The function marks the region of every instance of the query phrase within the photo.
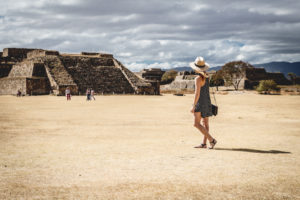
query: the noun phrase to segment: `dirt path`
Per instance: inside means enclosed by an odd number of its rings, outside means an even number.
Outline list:
[[[84,97],[74,96],[71,102],[67,102],[64,97],[46,96],[24,97],[0,96],[0,199],[201,199],[300,199],[300,96],[269,96],[246,93],[230,93],[232,94],[216,96],[221,110],[219,116],[211,118],[211,132],[218,141],[216,150],[198,149],[192,148],[201,142],[202,137],[193,126],[193,117],[189,110],[194,95],[187,95],[182,97],[170,95],[156,96],[96,96],[96,101],[86,102]]]

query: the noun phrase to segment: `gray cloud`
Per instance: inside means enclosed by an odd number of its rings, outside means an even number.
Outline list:
[[[174,1],[168,0],[164,1],[152,0],[145,1],[123,0],[86,0],[42,1],[17,0],[13,2],[0,2],[0,48],[11,47],[30,47],[50,49],[56,49],[62,52],[101,51],[112,53],[132,70],[139,70],[144,67],[164,67],[185,66],[197,56],[204,56],[212,66],[223,64],[228,61],[240,59],[253,63],[276,61],[299,61],[300,49],[300,15],[298,11],[300,7],[300,1],[296,0],[246,0],[242,1],[228,0],[180,0]]]

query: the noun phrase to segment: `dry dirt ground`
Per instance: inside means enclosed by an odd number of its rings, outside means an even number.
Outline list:
[[[69,103],[64,97],[46,96],[35,96],[18,98],[13,96],[0,96],[0,199],[215,199],[300,199],[300,96],[262,95],[252,93],[232,92],[226,95],[217,95],[220,111],[219,116],[210,118],[211,134],[219,141],[214,150],[192,148],[201,142],[202,135],[193,127],[193,116],[189,111],[194,95],[178,96],[169,95],[155,96],[97,96],[96,101],[86,102],[84,96],[74,96]]]

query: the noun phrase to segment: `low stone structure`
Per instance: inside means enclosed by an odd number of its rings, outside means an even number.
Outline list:
[[[279,85],[290,85],[291,83],[284,75],[283,73],[277,73],[265,72],[267,71],[263,68],[247,68],[245,73],[245,77],[246,78],[242,79],[240,87],[244,88],[245,89],[253,89],[258,85],[260,80],[273,80]]]
[[[160,94],[160,85],[161,79],[165,71],[163,71],[159,68],[149,68],[151,69],[146,69],[142,70],[141,74],[143,78],[144,78],[150,82],[155,89],[155,94]]]
[[[195,87],[194,78],[195,80],[196,74],[192,71],[193,72],[185,71],[180,71],[182,72],[178,72],[176,77],[174,81],[169,84],[163,85],[159,88],[161,88],[161,91],[178,91],[178,92],[183,90],[190,91],[194,91]]]
[[[22,60],[23,60],[24,54],[17,55],[15,51],[14,52],[15,48],[14,49],[13,47],[11,51],[10,48],[7,48],[3,50],[4,51],[0,53],[0,78],[7,77],[12,68],[12,66]]]
[[[25,94],[47,94],[52,93],[56,95],[64,95],[65,87],[70,87],[72,94],[85,94],[86,88],[93,88],[96,93],[110,94],[117,93],[122,94],[126,93],[147,94],[157,94],[158,89],[153,86],[151,82],[140,78],[133,73],[124,66],[110,54],[83,52],[80,54],[61,54],[57,51],[52,51],[40,49],[26,49],[8,48],[3,50],[3,55],[0,59],[0,94],[16,94],[19,89]]]
[[[254,87],[258,85],[260,80],[273,80],[279,85],[290,85],[291,83],[284,75],[283,73],[274,73],[266,72],[264,68],[247,68],[245,72],[245,76],[241,81],[239,85],[240,90],[241,89],[254,89]],[[194,78],[197,76],[194,71],[182,71],[177,73],[177,75],[175,79],[172,83],[165,85],[163,85],[160,87],[162,91],[167,91],[169,90],[176,91],[184,90],[189,91],[193,91],[195,88]],[[217,72],[215,71],[209,71],[208,73],[210,77],[215,73]]]

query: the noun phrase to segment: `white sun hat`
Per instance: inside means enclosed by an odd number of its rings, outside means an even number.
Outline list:
[[[210,64],[206,63],[203,57],[197,57],[194,62],[193,62],[189,64],[192,69],[197,73],[204,72],[208,70],[210,66],[208,65]]]

